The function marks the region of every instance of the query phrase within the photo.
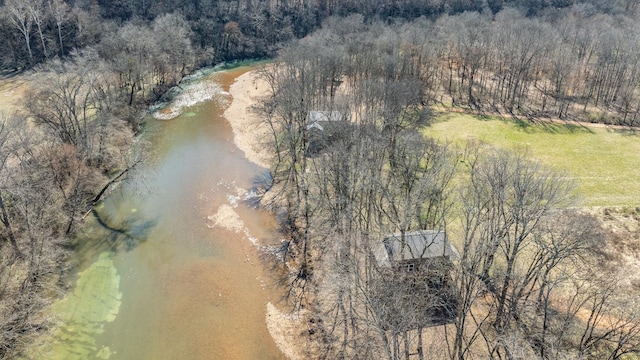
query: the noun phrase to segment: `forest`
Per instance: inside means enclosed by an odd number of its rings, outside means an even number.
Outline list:
[[[318,358],[408,358],[410,353],[437,358],[619,358],[640,352],[640,325],[632,294],[614,280],[617,270],[606,267],[610,254],[602,250],[609,235],[596,218],[575,208],[571,182],[564,175],[528,159],[526,150],[504,151],[477,142],[460,146],[423,137],[420,130],[432,121],[434,108],[536,119],[578,120],[635,127],[640,119],[638,20],[640,0],[461,0],[315,1],[269,0],[121,1],[3,0],[0,21],[0,68],[5,79],[20,74],[34,74],[40,78],[17,113],[3,113],[0,122],[0,257],[0,358],[13,358],[52,323],[41,311],[65,290],[69,256],[84,219],[109,190],[143,160],[143,147],[134,137],[143,127],[141,114],[195,69],[241,59],[272,59],[272,64],[260,70],[273,92],[261,107],[261,116],[272,131],[271,206],[282,218],[282,230],[290,240],[284,257],[292,267],[290,299],[294,307],[309,306],[317,313]],[[423,318],[406,309],[426,305],[393,297],[414,290],[416,280],[398,279],[380,287],[386,273],[371,259],[371,242],[391,233],[456,228],[461,235],[457,244],[460,259],[450,271],[452,287],[445,289],[458,301],[447,327],[425,327]],[[338,129],[328,137],[310,138],[306,128],[313,110],[339,114]],[[422,338],[444,339],[425,350]]]

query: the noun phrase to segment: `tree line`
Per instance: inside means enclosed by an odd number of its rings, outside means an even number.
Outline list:
[[[311,1],[287,0],[196,0],[176,2],[171,0],[150,1],[26,0],[5,0],[0,3],[3,9],[0,23],[0,69],[26,69],[56,57],[67,57],[72,51],[95,45],[127,24],[140,25],[149,23],[168,14],[181,14],[188,26],[190,40],[196,50],[207,55],[201,59],[204,65],[239,59],[271,57],[284,44],[296,38],[301,38],[320,28],[323,21],[332,16],[362,15],[367,23],[381,21],[387,24],[407,22],[422,17],[433,20],[445,15],[454,15],[471,12],[492,16],[507,8],[515,8],[527,17],[556,17],[573,7],[578,7],[589,13],[634,18],[638,11],[638,0],[548,0],[542,1],[520,0],[441,0],[419,1],[414,0],[354,1],[315,0]]]
[[[314,36],[321,37],[331,32],[341,34],[336,39],[338,46],[328,50],[336,56],[377,56],[380,51],[391,61],[400,61],[404,64],[400,76],[413,76],[424,83],[424,103],[452,106],[483,113],[497,113],[534,118],[555,118],[636,126],[640,118],[640,94],[638,90],[638,49],[636,41],[640,32],[633,18],[596,13],[583,6],[575,6],[546,17],[528,18],[514,8],[505,9],[493,16],[473,12],[441,17],[434,21],[423,18],[397,25],[369,24],[362,18],[356,21],[360,26],[338,27],[329,19]]]
[[[432,53],[426,36],[437,23],[404,24],[396,27],[365,23],[362,16],[334,18],[324,23],[322,30],[283,49],[274,63],[260,70],[272,90],[260,111],[272,135],[267,139],[274,151],[270,205],[279,214],[283,231],[289,240],[282,249],[287,263],[290,299],[294,305],[313,307],[315,330],[322,358],[374,358],[405,359],[417,354],[419,358],[604,358],[617,359],[640,350],[640,312],[618,277],[606,248],[609,235],[597,219],[574,208],[573,183],[559,173],[530,160],[525,150],[498,150],[478,143],[456,146],[424,137],[420,131],[433,118],[428,104],[433,101],[434,87],[447,84],[449,73],[440,67],[432,73],[421,59]],[[373,257],[375,245],[387,235],[421,229],[447,230],[457,228],[455,243],[461,257],[450,270],[451,294],[433,294],[426,283],[401,275],[391,276]],[[434,309],[446,309],[443,299],[456,298],[450,325],[431,327],[424,323]],[[325,115],[320,128],[312,126],[319,112]],[[503,21],[534,21],[517,17]],[[530,43],[521,50],[536,52]]]
[[[634,126],[638,123],[639,106],[637,70],[637,25],[630,18],[591,13],[583,7],[573,7],[566,13],[545,19],[523,17],[515,10],[504,10],[491,19],[471,13],[441,18],[434,23],[435,44],[442,44],[431,49],[435,64],[427,66],[438,79],[439,88],[433,94],[436,101],[439,93],[445,92],[449,103],[473,109],[496,111],[533,117],[548,117],[610,123]]]
[[[410,15],[403,10],[380,13],[383,9],[412,7],[411,2],[394,2],[380,6],[378,4],[322,1],[297,3],[285,1],[186,2],[175,8],[162,2],[116,3],[68,4],[62,0],[7,0],[4,4],[4,16],[0,18],[1,67],[5,69],[26,69],[53,58],[69,56],[80,51],[95,51],[120,78],[120,86],[129,91],[130,106],[135,100],[136,94],[149,92],[158,97],[175,84],[192,68],[229,60],[273,56],[278,49],[288,42],[307,35],[318,28],[328,29],[335,24],[331,15],[359,17],[360,28],[344,29],[343,42],[355,37],[372,36],[379,40],[372,46],[387,46],[387,53],[396,53],[406,65],[405,72],[414,74],[427,83],[425,101],[461,107],[476,111],[505,113],[534,118],[546,117],[635,126],[640,120],[640,108],[638,64],[639,52],[636,40],[640,31],[636,19],[637,1],[608,2],[436,1],[420,7],[421,11]],[[373,48],[360,48],[365,54]],[[367,5],[378,10],[368,12]]]

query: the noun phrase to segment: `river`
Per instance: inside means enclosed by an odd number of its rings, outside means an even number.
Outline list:
[[[185,101],[180,115],[170,120],[148,119],[144,137],[150,144],[152,156],[148,164],[133,174],[133,179],[112,193],[96,210],[104,224],[120,231],[109,231],[95,221],[82,236],[81,263],[73,289],[53,308],[64,323],[49,340],[35,350],[34,358],[61,359],[277,359],[284,358],[268,333],[265,321],[265,303],[278,301],[279,294],[259,258],[258,244],[276,243],[275,221],[270,214],[250,207],[244,200],[251,197],[252,181],[265,170],[246,160],[243,153],[234,145],[231,128],[223,117],[224,103],[231,99],[219,90],[213,99],[196,104]],[[246,67],[206,76],[195,83],[226,90]]]

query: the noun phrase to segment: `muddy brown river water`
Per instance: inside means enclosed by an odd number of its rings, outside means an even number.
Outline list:
[[[55,308],[64,325],[33,354],[34,358],[61,359],[283,359],[269,334],[265,322],[266,302],[277,302],[279,295],[269,274],[260,263],[257,244],[277,243],[273,216],[244,204],[251,195],[252,180],[265,170],[245,160],[243,153],[234,145],[231,127],[221,115],[230,96],[220,93],[210,100],[194,105],[187,101],[180,115],[170,120],[149,119],[144,137],[150,142],[153,156],[149,164],[135,173],[133,180],[112,193],[97,210],[104,222],[122,232],[109,231],[96,222],[81,238],[88,244],[82,252],[83,261],[74,288]],[[241,68],[206,76],[197,82],[227,90],[237,76],[248,70]]]

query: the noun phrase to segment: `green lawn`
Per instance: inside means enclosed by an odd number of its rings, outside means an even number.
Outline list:
[[[497,147],[511,149],[525,146],[533,158],[543,163],[566,173],[577,181],[579,193],[585,206],[640,206],[640,135],[627,131],[559,124],[519,121],[454,113],[448,113],[438,117],[432,126],[426,129],[426,134],[439,139],[460,142],[466,139],[477,139],[491,144]]]

